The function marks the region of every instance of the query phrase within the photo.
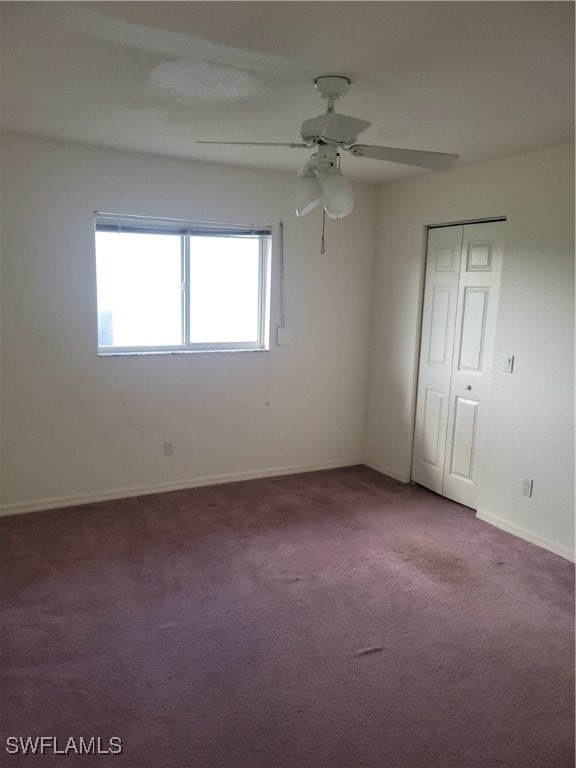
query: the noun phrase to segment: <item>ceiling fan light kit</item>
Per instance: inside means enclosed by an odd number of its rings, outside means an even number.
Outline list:
[[[301,217],[307,214],[316,208],[320,203],[322,199],[322,190],[319,182],[312,170],[308,170],[308,172],[304,174],[298,179],[295,202],[296,212],[297,216]]]
[[[301,217],[312,211],[322,202],[328,218],[339,219],[351,214],[354,206],[352,187],[339,169],[339,149],[348,152],[355,157],[363,157],[436,170],[449,170],[458,159],[458,155],[356,143],[358,135],[371,126],[370,122],[339,113],[334,113],[334,102],[346,94],[352,82],[349,77],[338,75],[328,75],[315,78],[314,85],[320,96],[329,102],[325,114],[303,121],[301,128],[301,143],[255,142],[196,142],[222,144],[247,144],[317,149],[298,175],[295,203],[297,217]]]
[[[338,166],[338,155],[336,146],[322,145],[299,172],[296,193],[295,207],[297,216],[301,217],[312,211],[322,202],[324,209],[329,217],[334,219],[343,218],[352,212],[354,204],[352,188],[349,182],[343,175]]]
[[[343,175],[338,168],[332,167],[323,173],[319,174],[318,178],[322,192],[322,199],[325,210],[329,218],[337,219],[342,218],[352,213],[354,205],[353,191],[349,181]]]

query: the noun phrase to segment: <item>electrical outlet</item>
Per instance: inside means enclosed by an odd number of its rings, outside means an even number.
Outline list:
[[[173,456],[175,453],[175,441],[173,440],[168,440],[164,441],[164,455],[167,456]]]
[[[530,497],[532,496],[533,484],[533,480],[531,479],[523,479],[522,484],[522,494],[526,496]]]

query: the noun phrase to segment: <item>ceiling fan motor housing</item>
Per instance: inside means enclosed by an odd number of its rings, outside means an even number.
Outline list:
[[[301,137],[303,141],[315,143],[319,141],[341,145],[347,145],[356,141],[358,134],[370,126],[370,122],[338,113],[326,113],[307,120],[301,125]]]

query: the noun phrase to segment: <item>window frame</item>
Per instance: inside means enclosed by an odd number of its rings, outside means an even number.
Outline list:
[[[235,224],[214,223],[94,212],[94,237],[99,232],[107,232],[174,235],[180,237],[181,265],[181,330],[183,343],[174,345],[121,346],[117,345],[100,345],[98,325],[98,343],[97,348],[99,356],[213,352],[268,351],[270,330],[270,293],[272,246],[272,227]],[[253,341],[190,342],[190,306],[189,293],[190,279],[191,239],[195,236],[229,238],[259,238],[258,264],[257,339]]]

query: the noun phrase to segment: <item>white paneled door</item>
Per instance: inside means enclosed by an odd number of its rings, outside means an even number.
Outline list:
[[[492,361],[499,285],[503,251],[504,221],[433,228],[429,230],[427,256],[412,476],[414,481],[464,505],[476,508],[479,475],[481,470],[485,420]]]

